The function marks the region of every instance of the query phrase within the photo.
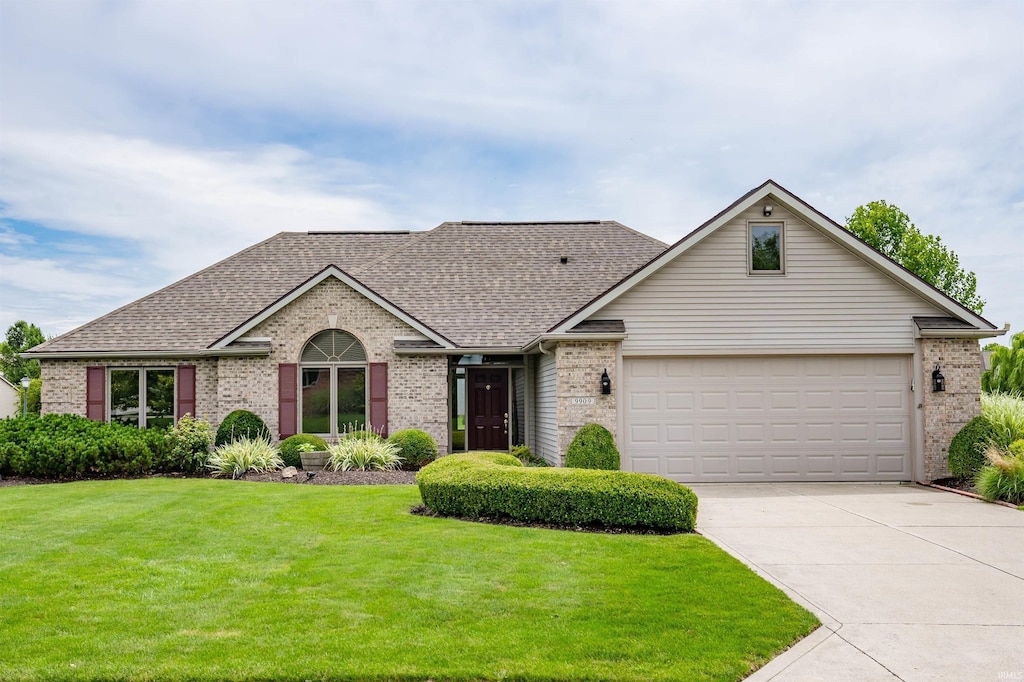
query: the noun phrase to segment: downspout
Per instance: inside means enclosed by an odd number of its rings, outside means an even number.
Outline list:
[[[544,341],[540,341],[539,343],[538,341],[538,348],[541,352],[542,354],[549,355],[553,355],[553,351],[549,350],[546,350],[544,346]]]

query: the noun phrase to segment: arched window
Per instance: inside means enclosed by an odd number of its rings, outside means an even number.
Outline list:
[[[333,329],[319,332],[308,341],[300,354],[301,384],[301,432],[335,437],[346,430],[361,429],[365,427],[367,411],[367,393],[366,388],[367,358],[364,346],[351,334],[342,330]]]

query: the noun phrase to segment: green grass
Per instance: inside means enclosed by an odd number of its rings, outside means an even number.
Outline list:
[[[408,514],[420,498],[414,486],[295,486],[195,479],[150,479],[0,488],[0,679],[393,680],[736,680],[815,628],[816,619],[701,536],[608,535],[476,524]]]

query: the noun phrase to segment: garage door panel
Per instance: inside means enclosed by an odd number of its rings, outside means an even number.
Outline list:
[[[627,359],[624,364],[625,421],[624,466],[635,471],[653,471],[680,481],[780,480],[905,480],[910,478],[910,430],[909,357],[845,357],[815,356],[775,358],[743,358]]]

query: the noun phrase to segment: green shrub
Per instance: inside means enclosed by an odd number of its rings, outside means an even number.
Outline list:
[[[988,446],[984,452],[987,464],[980,469],[975,478],[975,489],[987,500],[1001,500],[1017,505],[1024,504],[1024,441],[1018,441],[1023,447],[1016,448],[1014,443],[1010,450],[1005,450],[994,444]]]
[[[282,468],[283,462],[277,449],[265,438],[255,438],[244,437],[218,447],[210,457],[207,466],[215,476],[226,475],[236,476],[251,471],[258,473],[264,473]]]
[[[162,430],[140,430],[134,427],[93,421],[79,416],[50,414],[43,417],[33,416],[0,420],[0,474],[44,478],[76,478],[135,475],[152,472],[154,461],[165,457],[168,449]]]
[[[1024,456],[1024,439],[1013,441],[1008,448],[1009,453],[1016,456]]]
[[[216,434],[215,445],[219,447],[240,439],[258,440],[262,439],[271,440],[271,435],[265,423],[258,415],[246,410],[235,410],[227,415],[218,428]]]
[[[1001,445],[1007,446],[1014,441],[1024,438],[1024,397],[1001,393],[982,393],[981,397],[982,409],[982,416],[986,418],[996,431],[996,442]]]
[[[533,454],[529,447],[525,445],[513,445],[511,449],[510,454],[518,459],[524,466],[531,467],[544,467],[549,466],[546,460],[538,456]]]
[[[329,448],[329,456],[325,468],[332,471],[367,470],[392,470],[397,468],[402,464],[402,459],[398,453],[398,446],[381,438],[365,438],[353,437],[341,439],[338,444]]]
[[[205,471],[214,437],[210,424],[203,420],[193,418],[190,414],[185,414],[178,422],[167,431],[164,437],[168,446],[167,455],[154,462],[154,470],[168,472],[174,471],[194,474]]]
[[[682,531],[693,531],[696,520],[697,498],[691,490],[679,484],[653,475],[625,472],[559,468],[526,468],[512,455],[500,453],[470,453],[443,457],[419,471],[416,479],[424,504],[434,512],[442,515],[475,518],[505,518],[524,522]]]
[[[328,451],[328,443],[322,438],[312,434],[297,434],[287,438],[280,443],[280,453],[285,466],[290,466],[301,467],[301,452],[320,451]],[[312,449],[303,449],[298,446],[306,444],[312,446]]]
[[[991,350],[989,363],[990,369],[982,373],[981,380],[983,390],[992,393],[1006,393],[1024,397],[1024,332],[1018,332],[1011,337],[1011,346],[1004,346],[995,342],[985,348]]]
[[[419,468],[428,464],[436,459],[439,453],[438,445],[432,436],[421,430],[413,429],[399,430],[387,439],[398,447],[398,455],[403,459],[403,466],[411,468]]]
[[[620,470],[620,455],[615,445],[613,436],[606,428],[598,424],[590,423],[580,428],[567,449],[566,456],[566,466],[573,468],[613,470]]]
[[[962,480],[971,480],[985,463],[984,448],[998,436],[996,430],[985,417],[980,416],[970,420],[953,438],[948,449],[948,460],[950,471],[952,476]]]

